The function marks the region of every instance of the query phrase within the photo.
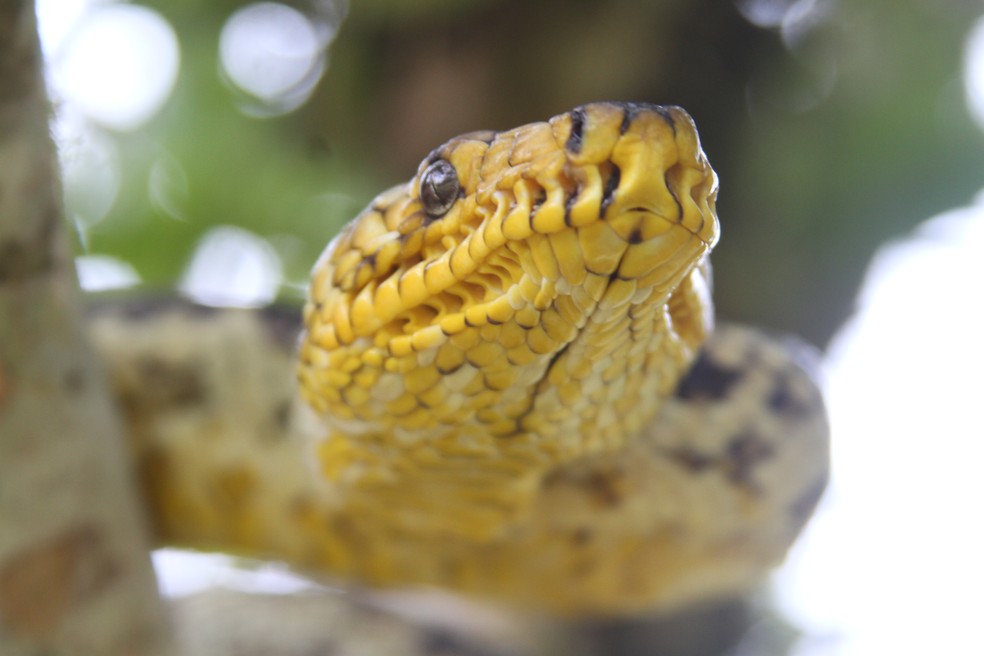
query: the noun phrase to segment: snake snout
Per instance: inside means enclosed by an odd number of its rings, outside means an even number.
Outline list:
[[[679,225],[709,247],[717,241],[718,226],[714,204],[717,192],[717,179],[702,151],[694,122],[686,111],[679,107],[627,102],[601,102],[581,106],[568,113],[558,125],[564,125],[557,136],[562,138],[567,157],[572,167],[596,167],[603,181],[599,214],[627,243],[646,241],[669,230],[670,225]]]

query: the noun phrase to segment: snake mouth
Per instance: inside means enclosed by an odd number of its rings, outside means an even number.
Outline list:
[[[658,237],[676,226],[681,228],[710,248],[714,243],[714,236],[707,233],[705,229],[706,221],[702,215],[697,225],[691,225],[683,220],[683,212],[682,207],[676,216],[668,216],[666,212],[659,208],[648,207],[636,205],[622,210],[620,216],[609,221],[620,235],[630,244],[636,244]]]
[[[635,280],[647,287],[671,284],[685,268],[679,264],[695,262],[712,249],[718,237],[718,225],[714,204],[716,193],[716,181],[702,157],[682,157],[662,172],[646,159],[650,151],[643,150],[620,166],[612,162],[601,207],[599,226],[593,230],[589,228],[590,242],[599,241],[610,234],[614,238],[606,246],[611,253],[618,252],[617,261],[609,260],[614,267],[610,274],[624,280]]]
[[[634,244],[651,240],[679,228],[698,240],[707,248],[713,248],[718,238],[719,227],[715,209],[716,181],[714,174],[698,162],[679,162],[660,175],[653,175],[648,178],[621,185],[614,193],[603,219],[628,243]]]
[[[635,206],[622,212],[616,217],[606,222],[625,243],[611,276],[621,280],[634,280],[640,288],[663,287],[672,288],[693,262],[699,259],[711,249],[712,245],[704,238],[685,223],[648,208]]]

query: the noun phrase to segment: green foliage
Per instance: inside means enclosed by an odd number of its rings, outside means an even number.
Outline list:
[[[86,249],[130,260],[149,283],[163,286],[177,281],[197,239],[211,226],[233,223],[269,239],[284,261],[288,281],[300,283],[327,239],[377,192],[407,177],[428,150],[459,131],[506,127],[552,115],[581,102],[606,98],[683,104],[697,119],[708,155],[720,173],[723,239],[715,260],[719,305],[726,315],[801,333],[822,344],[849,311],[860,275],[876,246],[939,211],[964,204],[980,185],[984,158],[980,136],[965,111],[959,79],[962,38],[981,9],[973,3],[881,0],[818,2],[804,21],[784,27],[755,27],[730,4],[711,1],[647,3],[631,0],[526,3],[520,0],[408,3],[392,0],[356,1],[330,50],[325,75],[310,100],[293,113],[258,119],[241,112],[245,97],[219,75],[218,36],[224,22],[241,2],[156,1],[149,3],[172,23],[181,45],[182,66],[175,92],[159,114],[139,132],[118,136],[123,162],[122,190],[108,217],[84,231]],[[319,6],[296,2],[301,11]]]

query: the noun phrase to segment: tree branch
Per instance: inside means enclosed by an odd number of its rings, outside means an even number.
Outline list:
[[[93,306],[89,326],[128,425],[126,431],[145,491],[149,516],[161,543],[275,558],[319,579],[332,576],[317,560],[333,518],[332,495],[309,470],[308,433],[307,411],[297,403],[293,371],[300,312],[276,307],[252,310],[206,308],[175,299],[109,298]],[[737,568],[712,563],[702,570],[710,585],[740,594],[761,578],[808,516],[820,488],[808,483],[826,471],[826,424],[817,392],[808,372],[794,361],[796,348],[761,337],[754,383],[744,386],[744,393],[771,395],[775,413],[770,427],[785,437],[776,450],[784,454],[773,469],[798,479],[779,492],[776,508],[750,521],[740,538],[726,542],[729,555],[746,550],[751,557]],[[529,626],[528,615],[498,604],[482,609],[519,622],[514,631],[532,634],[526,653],[636,656],[645,653],[703,656],[722,653],[725,646],[736,643],[751,625],[766,627],[742,643],[752,654],[781,654],[793,631],[746,599],[730,599],[681,610],[619,617],[550,621],[543,613]],[[326,630],[323,615],[296,612],[292,601],[244,594],[223,597],[222,608],[235,630],[219,629],[209,597],[176,604],[183,643],[191,655],[208,638],[207,654],[237,655],[234,644],[271,645],[268,653],[293,654],[297,642],[285,633],[273,634],[257,622],[232,618],[281,615],[295,637],[305,635],[316,645],[321,638],[357,649],[373,638],[348,629],[362,624],[345,622]],[[544,494],[598,494],[598,476],[578,476],[579,469],[558,470],[554,486]],[[728,371],[705,364],[701,375],[688,380],[685,396],[696,399],[718,395]],[[422,572],[438,551],[452,549],[452,544],[422,546],[407,534],[398,538],[413,560],[400,566]],[[708,348],[734,352],[727,344],[746,335],[746,329],[725,325],[717,330]],[[708,473],[715,465],[699,452],[679,450],[671,456]],[[328,609],[349,605],[345,613],[359,616],[359,594],[322,600]],[[718,464],[729,476],[756,465],[737,455]],[[625,488],[636,490],[659,473],[643,467]],[[617,469],[629,476],[631,462],[644,463],[647,454],[633,450]],[[509,543],[499,543],[494,551],[514,554],[514,567],[523,568],[522,557]],[[397,612],[421,608],[419,597],[407,604],[387,606]],[[591,503],[568,499],[566,508],[586,512]],[[716,431],[703,432],[702,448],[710,449]],[[718,526],[730,520],[726,514],[707,513]],[[469,548],[469,558],[488,558],[479,546]],[[747,407],[750,398],[732,393],[731,401]],[[639,527],[651,511],[632,515]],[[606,504],[600,508],[610,519],[617,510]],[[630,578],[638,584],[648,573],[641,572]],[[671,400],[666,410],[681,409]]]

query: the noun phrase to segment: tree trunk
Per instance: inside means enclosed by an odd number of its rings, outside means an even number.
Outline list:
[[[49,118],[33,4],[26,0],[0,2],[0,652],[6,656],[26,654],[68,655],[163,654],[165,625],[149,559],[146,539],[123,451],[122,431],[101,373],[84,334],[72,258],[64,234],[57,170],[48,125]]]

